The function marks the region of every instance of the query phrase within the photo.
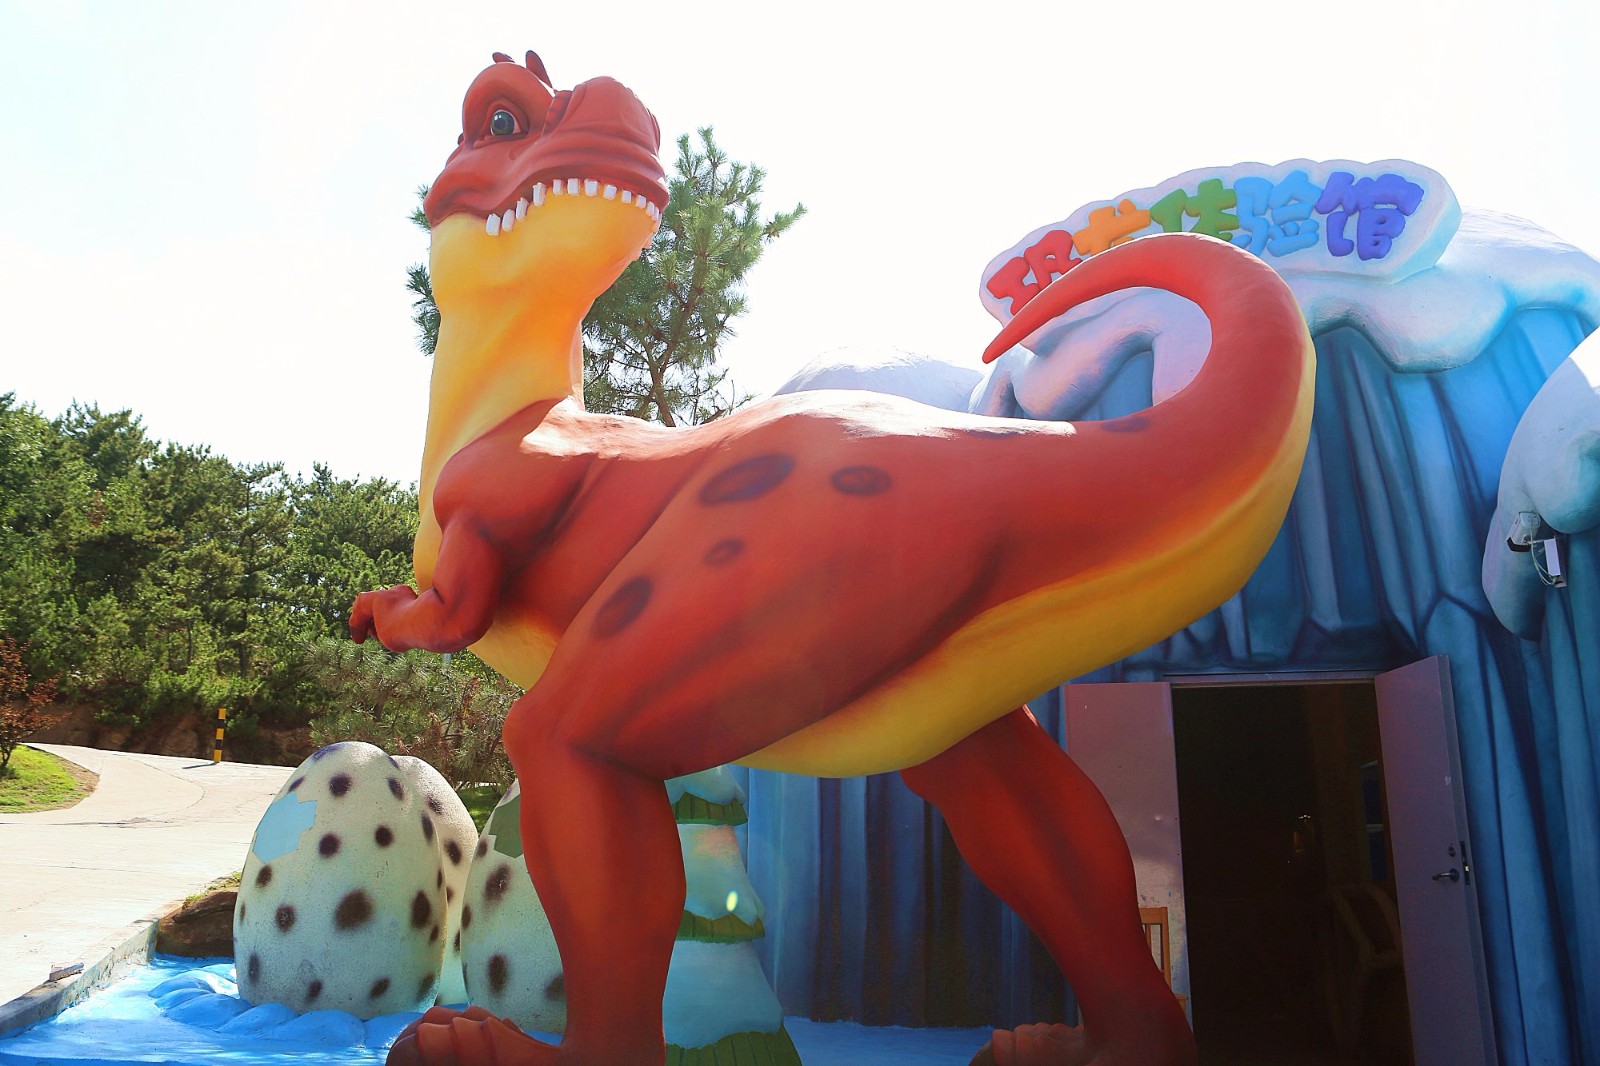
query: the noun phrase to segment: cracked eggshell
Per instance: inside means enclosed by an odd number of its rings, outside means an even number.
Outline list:
[[[330,745],[312,755],[294,771],[259,823],[245,862],[233,920],[239,993],[252,1004],[278,1003],[299,1012],[341,1009],[364,1019],[387,1013],[423,1010],[434,1002],[446,940],[445,858],[437,819],[418,771],[408,769],[373,745],[352,742]]]
[[[521,799],[519,783],[514,783],[491,815],[473,855],[461,918],[461,958],[470,1001],[500,1016],[509,1017],[524,1029],[555,1034],[565,1030],[566,1002],[561,959],[543,907],[532,884],[523,857],[520,821]]]

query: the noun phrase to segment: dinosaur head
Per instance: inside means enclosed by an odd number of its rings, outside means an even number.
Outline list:
[[[667,201],[656,120],[631,91],[611,78],[595,78],[567,91],[553,92],[541,61],[530,51],[522,65],[501,54],[470,85],[463,104],[461,137],[422,205],[432,228],[431,270],[436,299],[447,317],[453,303],[480,295],[497,295],[512,287],[526,293],[530,281],[547,297],[567,293],[586,307],[639,254],[655,229]]]

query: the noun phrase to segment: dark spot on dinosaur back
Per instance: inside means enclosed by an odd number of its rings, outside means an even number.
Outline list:
[[[393,832],[388,826],[380,825],[374,830],[374,839],[378,846],[383,847],[388,847],[393,841]]]
[[[390,776],[387,780],[389,789],[396,799],[403,801],[405,798],[405,791],[403,786],[397,778]]]
[[[387,992],[390,986],[390,979],[387,977],[381,977],[374,982],[369,991],[369,998],[373,999],[377,998]]]
[[[861,465],[843,468],[834,472],[830,480],[836,490],[847,495],[864,496],[882,493],[890,487],[892,479],[886,471],[874,466]]]
[[[247,904],[240,900],[238,916],[241,924],[245,921],[247,910]]]
[[[296,778],[289,784],[288,791],[292,792],[297,790],[303,784],[305,779],[303,775]]]
[[[445,893],[446,891],[446,900],[447,904],[453,902],[454,896],[454,890],[453,886],[446,886]]]
[[[704,564],[711,566],[722,566],[732,561],[742,554],[745,546],[742,540],[735,538],[729,538],[714,544],[706,553],[704,557]]]
[[[564,974],[558,974],[547,983],[544,992],[545,997],[550,1000],[563,1000],[565,997]]]
[[[640,615],[648,604],[652,594],[652,584],[648,578],[640,576],[631,579],[618,588],[598,611],[594,624],[594,631],[597,637],[611,637],[622,631]]]
[[[419,890],[413,898],[410,909],[410,921],[412,928],[419,929],[428,923],[432,914],[432,905],[425,892]]]
[[[427,972],[422,975],[418,985],[417,993],[419,998],[428,996],[435,986],[436,976],[433,972]]]
[[[327,833],[320,838],[318,846],[319,853],[323,858],[328,858],[337,854],[341,845],[338,835],[333,833]]]
[[[462,928],[465,929],[470,927],[472,920],[472,910],[469,904],[464,904],[462,914]]]
[[[480,839],[475,849],[474,855],[479,858],[484,856],[488,849],[488,844],[486,839]]]
[[[340,901],[335,909],[334,922],[337,929],[346,930],[357,928],[371,919],[373,914],[373,906],[370,898],[363,890],[357,889],[346,894]]]
[[[455,953],[459,954],[461,950],[461,930],[458,928],[454,935],[453,942],[453,949]]]
[[[294,925],[296,918],[295,908],[289,904],[281,904],[274,913],[274,920],[278,929],[283,932],[288,932]]]
[[[484,893],[486,902],[497,903],[503,898],[508,890],[511,876],[511,870],[509,864],[501,863],[492,873],[485,884]]]
[[[430,930],[428,941],[430,944],[438,939],[439,933],[439,925],[435,922]]]
[[[429,808],[436,814],[443,815],[444,811],[444,807],[441,800],[436,795],[429,795],[426,801]]]
[[[436,889],[443,885],[443,872],[441,867],[436,870]]]
[[[263,865],[259,869],[255,878],[255,883],[256,887],[264,887],[271,883],[273,872],[270,865]]]
[[[306,1000],[307,1004],[314,1002],[320,995],[323,988],[323,982],[319,979],[314,979],[308,986],[306,992]]]
[[[329,779],[329,791],[335,797],[343,797],[351,789],[352,781],[349,774],[339,773]]]
[[[247,977],[249,981],[254,982],[259,980],[261,969],[261,962],[258,953],[253,952],[249,958],[247,966]]]
[[[319,760],[331,752],[343,746],[345,742],[339,742],[325,746],[312,754],[311,758],[314,761]]]
[[[504,989],[507,983],[509,975],[509,964],[506,956],[502,954],[495,954],[490,957],[487,966],[487,975],[491,990],[496,994],[500,994]]]
[[[1149,420],[1145,415],[1136,413],[1100,422],[1099,427],[1108,432],[1121,433],[1135,432],[1148,428]]]
[[[794,459],[789,455],[773,453],[741,461],[713,476],[700,490],[699,499],[703,505],[710,506],[754,499],[772,490],[790,474],[794,467]]]
[[[463,854],[459,842],[453,839],[446,841],[445,847],[445,851],[450,861],[454,865],[458,865],[462,862]]]
[[[423,812],[420,817],[422,827],[424,836],[427,841],[432,841],[434,836],[434,826],[431,818],[428,813]]]

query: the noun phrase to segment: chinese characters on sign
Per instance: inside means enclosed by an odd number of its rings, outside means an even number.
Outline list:
[[[1439,229],[1447,242],[1459,212],[1447,185],[1429,170],[1397,161],[1373,165],[1363,174],[1359,164],[1315,164],[1304,161],[1272,167],[1248,164],[1224,170],[1195,171],[1155,188],[1078,212],[1063,225],[1049,229],[992,265],[983,287],[1001,305],[995,310],[1012,315],[1043,288],[1087,258],[1135,237],[1158,232],[1200,232],[1228,241],[1266,259],[1281,270],[1307,269],[1346,270],[1353,263],[1377,265],[1389,258],[1415,216],[1424,230]]]

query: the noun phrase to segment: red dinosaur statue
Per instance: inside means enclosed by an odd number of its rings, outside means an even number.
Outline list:
[[[442,321],[431,387],[416,554],[417,584],[361,594],[349,622],[356,641],[375,636],[390,649],[474,650],[527,691],[508,718],[503,739],[522,783],[525,858],[562,952],[569,1011],[563,1042],[547,1046],[481,1010],[432,1009],[393,1045],[391,1064],[662,1064],[661,999],[685,890],[678,840],[662,780],[727,762],[834,777],[893,770],[941,810],[974,870],[1041,935],[1078,995],[1086,1028],[1032,1027],[998,1035],[978,1058],[1002,1064],[1092,1062],[1130,1066],[1195,1063],[1194,1041],[1141,936],[1130,855],[1104,799],[1020,704],[1040,691],[1155,642],[1215,607],[1241,587],[1276,534],[1297,478],[1311,419],[1314,356],[1296,301],[1269,267],[1216,239],[1186,235],[1138,240],[1089,259],[1026,306],[989,349],[991,359],[1070,306],[1126,286],[1159,285],[1192,299],[1210,316],[1213,353],[1188,389],[1143,413],[1081,426],[972,417],[862,393],[807,393],[761,402],[712,424],[677,430],[583,411],[579,327],[592,302],[645,246],[666,203],[656,121],[627,88],[605,77],[556,94],[532,53],[524,67],[501,55],[467,90],[461,141],[427,196],[433,281]]]

